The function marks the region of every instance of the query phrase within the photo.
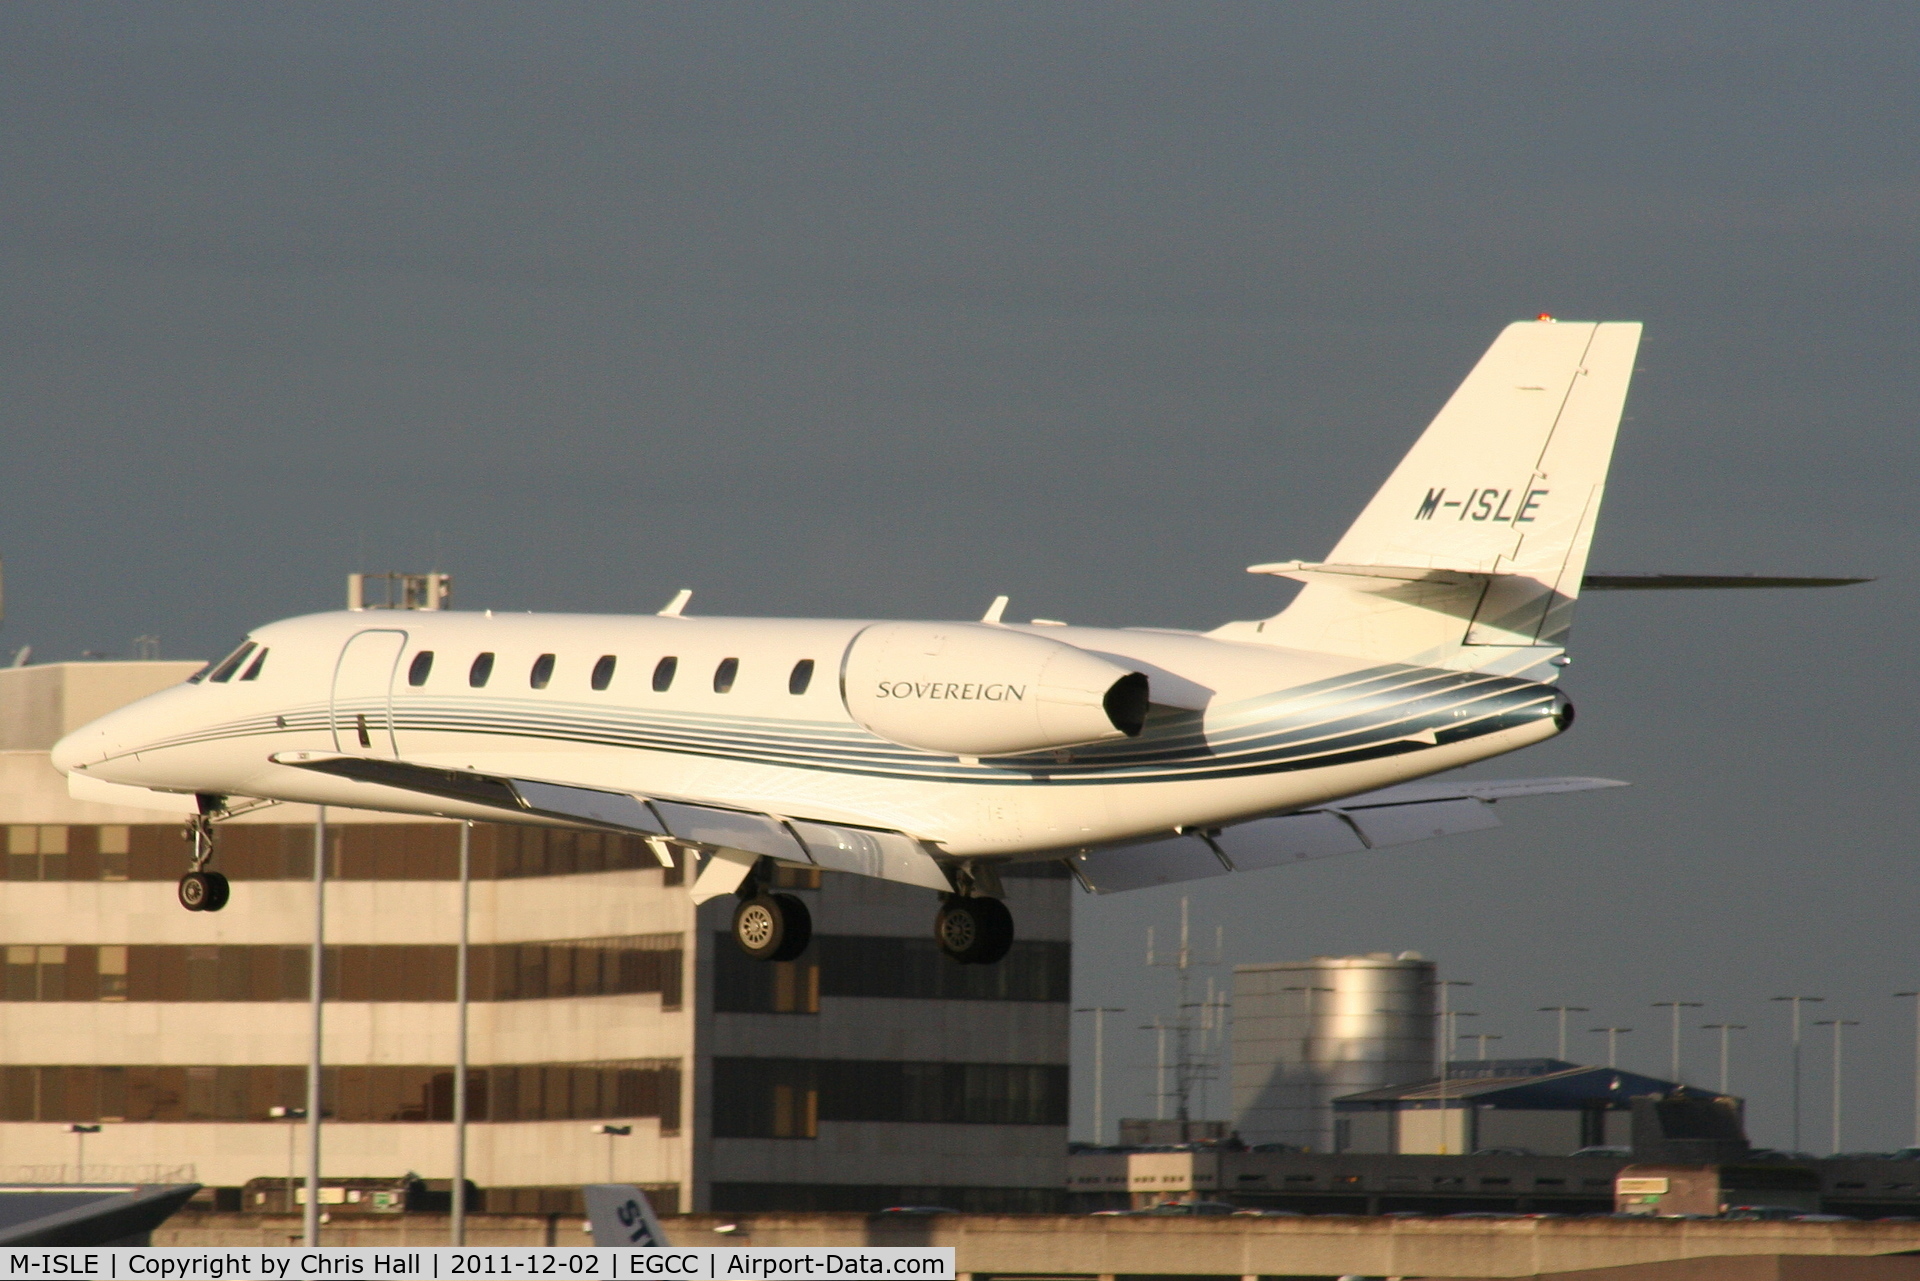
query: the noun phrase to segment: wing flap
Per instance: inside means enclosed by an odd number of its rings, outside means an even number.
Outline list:
[[[1249,872],[1367,850],[1388,848],[1445,836],[1500,827],[1492,803],[1508,797],[1565,793],[1627,786],[1621,781],[1597,778],[1563,777],[1515,780],[1466,780],[1406,784],[1344,799],[1314,809],[1151,842],[1076,855],[1072,865],[1096,893],[1107,894],[1223,875],[1228,871]]]

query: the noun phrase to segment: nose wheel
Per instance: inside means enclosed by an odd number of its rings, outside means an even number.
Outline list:
[[[222,873],[205,869],[213,854],[212,820],[208,815],[202,814],[188,820],[186,836],[193,842],[191,870],[180,879],[177,889],[178,901],[187,911],[218,911],[228,904],[231,885]]]
[[[1014,925],[1010,912],[1000,900],[986,897],[966,896],[949,896],[943,902],[936,917],[934,930],[937,943],[944,954],[962,964],[995,964],[1006,956],[1014,939]]]
[[[178,900],[187,911],[220,911],[227,903],[230,896],[229,880],[219,872],[194,871],[183,875],[178,884]]]
[[[769,894],[762,892],[740,899],[731,922],[734,943],[751,958],[764,961],[785,961],[794,959],[804,952],[811,938],[811,919],[805,904],[795,897],[787,894]]]

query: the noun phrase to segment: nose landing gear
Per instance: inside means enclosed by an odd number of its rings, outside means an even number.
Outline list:
[[[995,964],[1006,956],[1014,939],[1014,925],[1010,912],[1000,900],[982,896],[949,895],[944,898],[935,920],[935,937],[943,953],[961,964]]]
[[[230,886],[227,878],[219,872],[204,870],[214,853],[211,815],[199,814],[188,820],[185,837],[193,842],[190,871],[181,877],[176,893],[181,906],[189,911],[220,911],[230,899]]]

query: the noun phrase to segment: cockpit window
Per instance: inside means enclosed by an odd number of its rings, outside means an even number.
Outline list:
[[[254,681],[260,674],[269,650],[262,647],[239,679],[245,681]]]
[[[257,646],[250,639],[220,662],[206,678],[210,683],[224,683],[230,681],[236,671]]]
[[[419,651],[411,662],[408,672],[408,684],[415,687],[424,686],[429,676],[433,665],[434,651]]]

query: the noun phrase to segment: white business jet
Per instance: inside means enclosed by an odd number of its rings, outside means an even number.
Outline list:
[[[695,902],[735,894],[734,940],[757,959],[789,959],[805,948],[812,927],[800,900],[770,891],[771,868],[794,864],[888,879],[937,892],[937,942],[959,962],[996,962],[1014,937],[997,871],[1011,862],[1061,860],[1088,890],[1111,893],[1498,826],[1490,804],[1501,798],[1620,785],[1604,779],[1415,782],[1557,736],[1573,722],[1573,706],[1556,687],[1576,599],[1583,587],[1812,586],[1849,580],[1585,575],[1588,552],[1640,334],[1637,323],[1559,323],[1545,317],[1506,328],[1326,559],[1255,565],[1252,572],[1303,581],[1298,597],[1273,617],[1196,632],[1006,623],[1003,597],[977,623],[688,618],[686,591],[655,616],[335,612],[271,623],[184,685],[146,698],[73,732],[53,752],[76,797],[193,808],[194,856],[178,895],[190,910],[217,910],[227,899],[226,879],[208,867],[215,821],[263,800],[605,830],[641,836],[665,866],[685,859]]]

